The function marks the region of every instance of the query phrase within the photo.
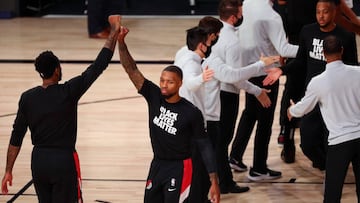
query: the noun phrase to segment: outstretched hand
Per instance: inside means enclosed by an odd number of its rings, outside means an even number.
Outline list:
[[[108,21],[111,27],[111,30],[114,31],[118,31],[120,30],[121,22],[121,16],[119,15],[111,15],[108,17]]]
[[[129,29],[123,26],[120,27],[120,32],[118,38],[119,42],[124,42],[125,38],[129,32]]]
[[[274,84],[280,77],[282,75],[282,71],[281,69],[276,67],[277,68],[270,68],[265,70],[265,71],[268,75],[266,77],[263,81],[263,85],[265,86]]]
[[[279,62],[280,58],[280,56],[272,56],[264,57],[261,53],[260,60],[264,62],[265,66],[268,66],[273,64]]]
[[[104,47],[108,48],[113,51],[114,51],[117,42],[119,31],[120,33],[121,20],[121,16],[119,15],[111,15],[108,17],[108,21],[111,27],[110,33],[105,43]]]
[[[268,95],[266,95],[272,91],[267,89],[262,89],[261,94],[258,96],[257,97],[258,101],[261,103],[262,107],[266,108],[270,107],[271,103],[271,101]]]

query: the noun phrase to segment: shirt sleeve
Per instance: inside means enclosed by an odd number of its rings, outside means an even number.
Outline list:
[[[298,50],[298,46],[297,45],[293,45],[289,43],[286,37],[286,34],[283,27],[282,21],[280,17],[278,17],[278,20],[275,20],[263,21],[263,26],[266,34],[268,32],[268,36],[271,42],[279,54],[283,57],[288,57],[292,58],[295,57]]]
[[[347,36],[343,38],[347,41],[344,44],[344,51],[342,60],[343,60],[345,64],[352,65],[359,65],[358,61],[357,50],[356,38],[354,33],[347,33],[346,32]]]
[[[68,86],[71,95],[77,99],[79,99],[87,90],[100,75],[107,67],[113,55],[113,53],[110,49],[104,48],[103,48],[98,55],[95,61],[79,76],[73,78],[64,84]]]
[[[244,81],[237,83],[234,84],[237,88],[242,89],[248,93],[254,95],[256,97],[260,95],[262,91],[262,90],[259,86],[255,85],[252,83],[246,80],[247,81]]]
[[[243,67],[239,67],[239,65],[236,67],[232,67],[229,65],[224,63],[224,61],[220,59],[220,57],[214,55],[214,56],[208,59],[207,62],[209,68],[214,70],[214,78],[215,78],[220,81],[226,83],[235,83],[239,82],[244,81],[252,77],[257,76],[262,73],[263,73],[264,64],[261,60],[253,64]]]
[[[202,73],[202,69],[200,64],[196,64],[195,62],[191,61],[190,61],[184,65],[183,68],[183,85],[188,89],[192,91],[196,91],[199,87],[200,88],[204,81],[203,82]],[[201,74],[199,74],[199,69],[201,69]]]
[[[10,140],[10,144],[14,146],[21,146],[22,144],[23,139],[26,133],[28,125],[26,118],[24,114],[24,96],[22,95],[19,101],[18,108],[18,109],[15,120],[14,121],[13,128]]]
[[[204,123],[204,119],[200,110],[198,110],[196,114],[192,116],[194,128],[194,135],[195,133],[194,142],[198,148],[202,158],[205,166],[209,174],[217,171],[217,166],[215,157],[215,153],[213,148],[209,137],[205,130]]]
[[[316,92],[316,85],[314,81],[312,79],[309,84],[305,93],[305,95],[299,102],[294,105],[290,107],[290,114],[294,117],[301,117],[306,114],[313,110],[317,103],[318,103],[319,99]]]
[[[159,87],[152,82],[145,78],[144,83],[141,88],[138,92],[141,95],[145,98],[149,105],[150,102],[151,104],[151,101],[158,99],[160,94],[161,94],[160,89]]]
[[[306,69],[307,59],[306,42],[304,29],[301,30],[299,37],[299,48],[295,58],[289,63],[281,67],[282,72],[283,70],[283,75],[286,75],[292,72],[297,68],[301,68]]]

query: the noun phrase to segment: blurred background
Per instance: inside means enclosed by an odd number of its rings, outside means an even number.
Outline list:
[[[219,0],[119,0],[116,5],[118,10],[120,10],[122,15],[216,15],[217,11],[216,10]],[[0,0],[0,12],[2,18],[9,18],[19,16],[29,16],[58,15],[85,15],[87,7],[87,0]]]

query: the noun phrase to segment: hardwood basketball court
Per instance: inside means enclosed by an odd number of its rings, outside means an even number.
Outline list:
[[[119,62],[118,51],[115,51],[112,63],[81,99],[78,110],[78,130],[77,149],[80,158],[83,181],[83,195],[85,202],[126,202],[130,203],[143,202],[145,181],[152,155],[148,131],[147,107],[144,99],[138,94]],[[0,20],[0,127],[0,156],[1,178],[5,169],[7,147],[17,109],[17,105],[20,94],[31,87],[41,84],[41,80],[34,68],[32,61],[43,50],[52,50],[62,60],[63,76],[64,81],[82,72],[96,56],[104,43],[101,39],[88,39],[87,34],[86,16],[70,16],[66,17],[48,16],[41,18],[17,18],[6,20]],[[269,167],[283,172],[283,178],[275,180],[256,183],[250,182],[246,177],[247,173],[234,173],[234,178],[240,186],[249,185],[251,190],[247,193],[222,195],[221,199],[223,203],[252,202],[322,202],[323,174],[314,168],[298,147],[299,141],[299,131],[296,132],[296,162],[292,164],[284,164],[280,158],[281,149],[277,144],[276,138],[279,132],[279,103],[277,106],[269,152],[268,163]],[[130,29],[127,39],[129,49],[135,60],[141,62],[137,65],[147,78],[158,83],[161,70],[172,61],[176,51],[185,44],[185,30],[196,25],[201,16],[180,17],[160,16],[123,16],[123,25]],[[30,157],[32,147],[28,131],[13,171],[13,184],[8,195],[0,195],[0,202],[7,202],[31,180]],[[354,178],[350,168],[343,191],[342,202],[357,202]],[[32,185],[14,201],[23,203],[38,202]],[[252,138],[244,157],[244,163],[251,167],[253,146]],[[278,101],[280,101],[285,77],[281,81]],[[241,93],[240,110],[244,109],[244,94]]]

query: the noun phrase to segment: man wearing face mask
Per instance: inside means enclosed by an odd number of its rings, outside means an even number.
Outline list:
[[[235,82],[243,80],[246,75],[252,75],[262,71],[262,68],[266,65],[275,61],[273,57],[265,57],[261,59],[264,61],[259,61],[250,67],[241,69],[234,69],[223,62],[218,56],[214,55],[210,56],[211,59],[209,63],[210,64],[214,65],[214,69],[206,67],[202,68],[201,63],[202,59],[207,57],[211,48],[212,40],[204,29],[200,27],[195,27],[187,30],[187,41],[188,51],[175,60],[175,65],[179,66],[183,71],[184,77],[182,86],[180,89],[180,95],[187,99],[200,109],[205,117],[205,113],[208,113],[205,109],[206,99],[209,99],[219,104],[220,100],[219,94],[220,90],[220,81],[225,81]],[[227,184],[222,193],[237,193],[249,191],[249,187],[241,187],[235,184],[231,176],[231,184]],[[205,90],[207,83],[209,83],[215,73],[216,75],[215,85],[218,85],[218,90],[210,91],[211,95],[209,94],[211,98],[207,97]],[[209,126],[208,133],[216,139],[219,135],[217,129]],[[215,110],[217,115],[220,115],[220,105]],[[195,185],[198,181],[202,182],[201,178],[194,177],[199,180],[197,181],[192,180]],[[217,147],[216,141],[212,138],[212,142],[215,148]],[[204,183],[199,187],[204,188],[207,183]],[[195,200],[191,202],[204,202],[201,200]],[[190,198],[194,197],[196,196],[190,194]],[[196,152],[192,155],[196,157]],[[211,121],[210,124],[214,124]],[[226,160],[226,166],[227,164],[227,158]]]
[[[243,171],[247,170],[247,166],[242,161],[242,159],[252,132],[256,124],[256,130],[254,142],[254,154],[252,167],[249,173],[248,178],[253,181],[258,181],[266,179],[275,179],[281,177],[281,172],[272,170],[267,165],[268,151],[278,93],[279,83],[268,86],[263,86],[262,82],[266,74],[258,77],[254,77],[248,80],[261,87],[268,88],[272,91],[268,94],[271,100],[271,106],[268,108],[263,108],[258,102],[254,96],[246,93],[245,108],[241,116],[234,141],[233,140],[230,163],[234,169],[238,168]],[[243,10],[244,20],[238,31],[238,35],[240,43],[240,61],[243,66],[250,64],[257,60],[262,54],[267,55],[279,55],[283,57],[295,57],[299,47],[288,43],[284,29],[282,20],[278,13],[272,7],[272,1],[268,0],[251,0],[244,1]],[[222,110],[222,117],[226,118],[226,113],[237,116],[234,112],[226,112]],[[223,96],[229,98],[231,95],[225,95],[225,90]],[[228,105],[222,99],[222,105]]]
[[[217,159],[220,189],[222,194],[246,192],[250,188],[238,186],[233,179],[231,169],[228,163],[228,147],[232,138],[232,134],[225,134],[220,123],[220,114],[222,106],[220,99],[220,87],[222,82],[233,85],[236,90],[243,89],[259,97],[262,104],[266,107],[270,105],[270,101],[267,95],[267,91],[252,84],[247,81],[250,77],[265,73],[261,70],[266,66],[276,61],[276,57],[264,57],[259,61],[246,67],[239,67],[239,41],[236,34],[236,27],[240,25],[242,21],[242,1],[238,0],[223,0],[219,3],[218,10],[219,16],[223,26],[220,32],[218,41],[212,48],[212,52],[209,58],[205,60],[203,67],[209,66],[214,72],[214,79],[205,84],[206,95],[205,104],[206,119],[209,135],[215,148]],[[232,107],[239,104],[237,103],[228,104]]]
[[[204,29],[207,34],[208,34],[208,39],[209,37],[212,42],[211,43],[213,46],[216,42],[217,41],[220,30],[223,26],[222,22],[218,19],[214,17],[210,16],[206,16],[199,20],[198,26]],[[185,45],[179,49],[176,53],[175,58],[174,60],[177,61],[189,50],[187,45]]]
[[[187,30],[186,42],[187,46],[175,60],[174,64],[182,70],[183,74],[183,83],[179,90],[179,95],[182,97],[187,99],[199,109],[204,117],[204,98],[205,94],[204,87],[204,83],[211,79],[213,72],[212,70],[202,70],[201,62],[206,55],[205,55],[211,42],[209,37],[205,30],[198,26]],[[189,196],[189,202],[206,202],[210,185],[209,179],[205,174],[206,169],[201,157],[201,154],[198,147],[194,145],[192,149],[193,171],[192,184]]]
[[[204,111],[204,83],[212,79],[213,74],[213,70],[208,69],[202,70],[201,61],[205,58],[210,54],[211,46],[211,41],[208,36],[204,29],[197,26],[187,30],[186,43],[187,43],[188,51],[181,56],[178,60],[175,60],[174,64],[182,69],[183,73],[183,85],[180,87],[179,94],[183,97],[187,99],[200,109],[205,118]]]

